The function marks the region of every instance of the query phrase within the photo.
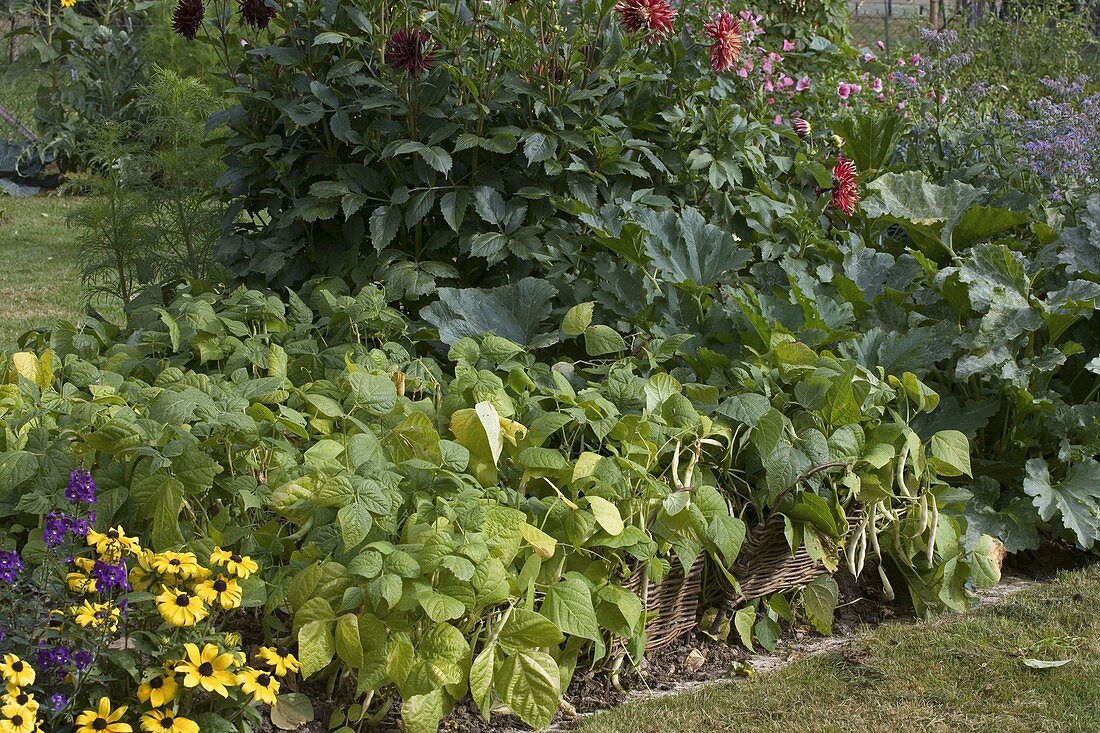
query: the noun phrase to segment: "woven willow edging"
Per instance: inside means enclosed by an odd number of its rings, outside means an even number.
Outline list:
[[[703,599],[717,597],[720,608],[713,624],[717,629],[736,607],[749,600],[785,591],[810,582],[827,572],[825,567],[811,558],[803,546],[792,554],[785,535],[785,521],[782,515],[775,514],[752,530],[746,538],[732,573],[739,583],[739,590],[729,587],[724,579],[720,581],[724,587],[716,594],[707,585],[707,553],[701,553],[687,573],[676,562],[661,583],[651,584],[642,568],[634,572],[623,585],[641,597],[647,610],[646,652],[663,648],[696,629],[704,603]],[[854,513],[849,519],[849,536],[860,520],[859,513]]]

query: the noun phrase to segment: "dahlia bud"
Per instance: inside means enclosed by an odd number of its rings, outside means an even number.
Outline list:
[[[808,138],[812,133],[812,129],[810,124],[807,120],[800,118],[796,118],[792,120],[792,127],[799,138],[804,139]]]

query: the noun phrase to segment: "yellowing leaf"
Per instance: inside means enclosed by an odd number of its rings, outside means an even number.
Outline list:
[[[556,550],[557,540],[540,529],[529,524],[525,523],[521,526],[521,534],[524,540],[528,542],[539,556],[545,559],[548,559],[553,556]]]
[[[599,496],[588,496],[589,506],[595,517],[598,524],[611,536],[617,536],[624,531],[624,523],[617,507],[609,501]]]

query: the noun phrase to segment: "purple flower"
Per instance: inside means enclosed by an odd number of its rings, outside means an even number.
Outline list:
[[[90,473],[81,469],[76,469],[71,472],[68,486],[65,493],[66,498],[70,501],[75,503],[92,504],[96,503],[96,489],[94,481]]]
[[[92,661],[92,657],[91,653],[84,649],[80,649],[73,653],[72,656],[74,665],[78,671],[82,671],[88,667]]]
[[[65,695],[59,693],[55,693],[49,697],[49,702],[52,709],[56,712],[63,710],[68,705],[68,700]]]
[[[72,662],[72,656],[68,648],[61,646],[54,646],[44,645],[38,649],[38,664],[44,670],[54,669],[61,670],[66,670]]]
[[[45,518],[45,523],[43,531],[43,541],[47,548],[56,548],[62,544],[70,527],[70,520],[64,513],[56,512],[51,512]]]
[[[81,517],[69,517],[67,523],[69,532],[75,537],[82,540],[86,538],[89,528],[89,521],[94,521],[94,518],[90,520],[86,520]]]
[[[11,551],[0,551],[0,581],[9,584],[13,583],[19,573],[25,566],[18,553]]]
[[[112,564],[100,559],[95,561],[90,575],[97,580],[97,590],[101,593],[105,593],[115,588],[122,590],[129,590],[128,575],[125,561],[120,560],[117,564]]]

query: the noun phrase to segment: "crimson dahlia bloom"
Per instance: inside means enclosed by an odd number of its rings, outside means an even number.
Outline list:
[[[721,12],[704,25],[704,31],[708,38],[712,39],[710,62],[715,73],[720,73],[733,69],[743,50],[742,28],[739,21],[731,14],[727,12]]]
[[[631,33],[642,33],[647,40],[663,39],[671,33],[676,13],[667,0],[620,0],[613,8],[619,16],[621,24]]]
[[[202,0],[180,0],[173,14],[173,30],[188,40],[193,40],[202,24],[204,16],[204,8]]]
[[[275,8],[268,6],[265,0],[238,0],[239,11],[243,20],[249,25],[255,29],[259,30],[267,28],[271,19],[277,14]]]
[[[411,75],[417,76],[430,69],[435,60],[433,53],[435,46],[429,33],[419,29],[406,28],[395,31],[387,42],[385,48],[386,62],[393,68],[405,71]]]
[[[839,157],[832,171],[834,182],[830,204],[844,213],[850,215],[854,212],[860,199],[860,195],[856,179],[858,174],[855,165],[849,160],[843,157]]]

